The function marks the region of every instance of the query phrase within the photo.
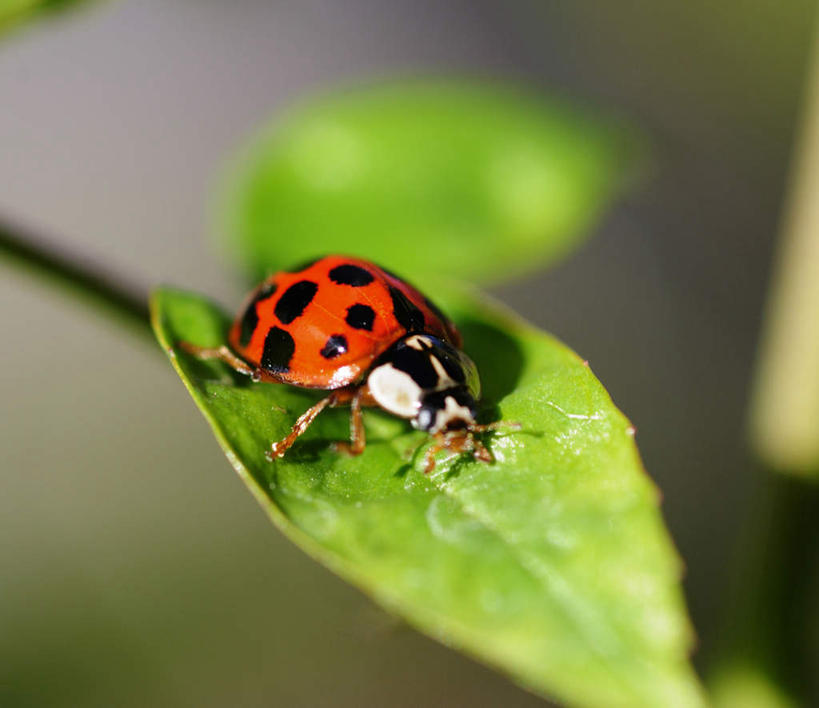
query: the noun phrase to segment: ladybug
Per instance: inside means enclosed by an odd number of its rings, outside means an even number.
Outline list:
[[[475,435],[499,427],[499,423],[484,425],[476,423],[476,404],[480,394],[479,376],[474,362],[461,350],[462,337],[452,322],[425,296],[401,278],[366,260],[332,254],[314,261],[293,272],[280,272],[266,278],[248,298],[229,332],[229,347],[203,348],[183,342],[183,349],[201,358],[218,359],[255,381],[280,383],[332,392],[301,415],[285,438],[272,444],[272,457],[281,458],[324,408],[351,405],[351,442],[335,444],[336,449],[356,456],[366,448],[361,408],[375,405],[401,418],[409,419],[414,428],[430,433],[436,442],[425,453],[425,472],[433,471],[437,451],[470,452],[477,461],[493,462],[492,455]]]

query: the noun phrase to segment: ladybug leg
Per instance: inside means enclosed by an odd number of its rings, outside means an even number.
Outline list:
[[[473,437],[472,439],[472,453],[475,460],[490,464],[495,461],[492,454],[481,441]]]
[[[218,359],[240,373],[251,377],[255,380],[258,376],[258,372],[249,366],[232,352],[227,346],[222,346],[215,348],[200,347],[183,341],[179,346],[186,352],[201,359]]]
[[[424,471],[427,475],[435,469],[435,455],[440,451],[445,450],[457,453],[472,453],[474,460],[486,463],[494,463],[494,457],[487,447],[473,433],[482,431],[487,430],[494,430],[501,426],[497,424],[491,424],[484,426],[475,426],[465,431],[457,431],[436,435],[434,444],[427,449],[425,455],[425,466]],[[513,427],[518,424],[508,424]],[[506,425],[502,427],[510,427]]]
[[[427,449],[424,456],[425,463],[424,468],[424,474],[429,474],[434,471],[436,465],[435,456],[437,453],[449,447],[445,439],[436,436],[436,442]]]
[[[294,444],[298,437],[302,435],[317,416],[328,406],[337,405],[339,399],[335,391],[334,393],[322,399],[306,411],[298,418],[291,431],[286,437],[279,441],[272,443],[271,448],[273,457],[278,458],[283,457],[287,450]]]
[[[340,442],[333,444],[336,451],[352,455],[359,455],[364,451],[366,443],[365,431],[363,423],[362,406],[362,399],[365,394],[364,389],[358,389],[353,395],[350,401],[351,412],[350,423],[350,443]]]

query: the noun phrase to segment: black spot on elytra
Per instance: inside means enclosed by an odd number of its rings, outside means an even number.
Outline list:
[[[352,328],[361,330],[372,331],[375,317],[375,312],[371,307],[363,304],[354,304],[348,308],[345,320]]]
[[[439,378],[437,373],[431,362],[429,353],[417,350],[402,343],[393,348],[385,357],[395,368],[408,374],[418,386],[424,389],[433,389],[437,386]]]
[[[314,297],[318,289],[318,285],[313,281],[302,280],[290,286],[282,295],[274,308],[274,312],[277,318],[284,324],[290,324],[302,314]]]
[[[239,343],[243,347],[247,347],[258,325],[259,319],[256,307],[258,303],[267,299],[275,293],[276,289],[276,285],[272,283],[266,283],[259,288],[248,305],[241,319]]]
[[[424,316],[420,309],[413,304],[402,292],[393,286],[389,286],[389,292],[392,300],[394,315],[403,328],[408,332],[412,332],[423,331],[425,323]]]
[[[344,335],[338,334],[330,336],[323,347],[320,352],[321,356],[327,359],[331,359],[347,352],[348,350],[348,343]]]
[[[256,302],[254,301],[249,304],[241,320],[239,342],[242,347],[247,347],[258,325],[259,319],[256,310]]]
[[[289,333],[282,329],[277,327],[271,327],[266,336],[261,361],[261,365],[264,369],[276,373],[283,373],[288,371],[290,367],[290,362],[295,350],[295,343],[293,338]]]
[[[368,271],[356,265],[345,264],[336,267],[329,271],[329,276],[335,283],[355,287],[360,287],[365,286],[373,282],[374,276]]]

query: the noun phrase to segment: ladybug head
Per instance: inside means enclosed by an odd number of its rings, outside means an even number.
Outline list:
[[[475,426],[476,402],[481,390],[477,370],[470,358],[445,341],[429,334],[411,334],[398,341],[377,360],[367,379],[370,394],[381,407],[398,416],[411,419],[413,427],[433,434],[458,430],[469,430]]]
[[[376,361],[367,378],[369,393],[378,405],[396,415],[410,419],[413,426],[434,436],[436,442],[427,449],[425,471],[429,473],[435,468],[435,453],[441,450],[470,454],[477,460],[489,463],[493,461],[493,455],[480,440],[480,434],[504,428],[519,429],[519,424],[502,421],[480,425],[476,421],[476,402],[480,394],[480,386],[476,367],[469,357],[445,341],[429,334],[411,334],[398,341]]]
[[[476,403],[474,398],[464,386],[460,386],[452,388],[430,392],[422,397],[418,413],[412,421],[413,426],[420,430],[432,433],[446,432],[458,430],[466,430],[474,426],[476,413]]]

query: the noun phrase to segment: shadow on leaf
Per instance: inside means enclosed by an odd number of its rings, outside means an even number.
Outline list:
[[[492,411],[493,415],[497,417],[497,403],[514,390],[520,377],[523,365],[523,354],[518,342],[505,332],[489,323],[469,318],[459,320],[458,326],[464,338],[464,349],[476,363],[481,378],[482,390],[482,408]]]

